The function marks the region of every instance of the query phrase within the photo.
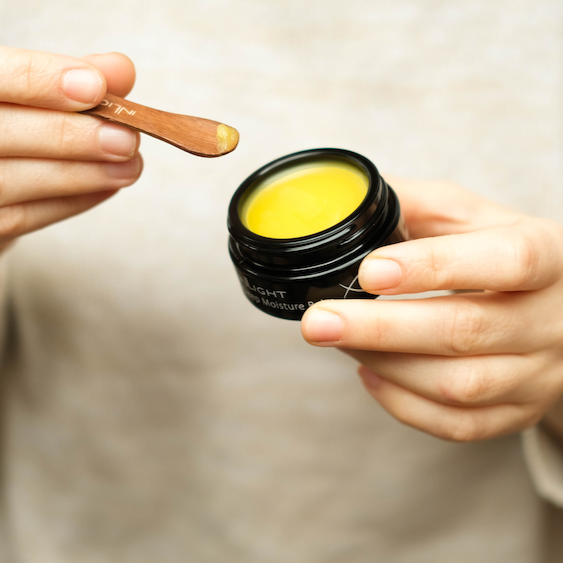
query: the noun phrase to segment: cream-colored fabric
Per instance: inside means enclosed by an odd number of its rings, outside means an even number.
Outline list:
[[[534,427],[523,433],[523,442],[524,450],[529,467],[534,479],[537,489],[542,496],[563,509],[563,450],[560,442],[556,440],[538,427]]]
[[[518,436],[465,445],[445,443],[399,425],[362,392],[352,360],[335,351],[311,348],[301,340],[298,324],[269,317],[254,309],[242,295],[226,251],[226,210],[232,192],[249,173],[271,159],[301,149],[332,145],[364,153],[384,171],[419,177],[444,177],[526,211],[563,220],[562,55],[562,4],[557,0],[451,2],[447,0],[311,0],[182,0],[94,2],[20,0],[0,4],[1,43],[76,55],[121,50],[135,61],[139,78],[130,99],[171,111],[209,117],[238,127],[242,144],[232,155],[216,160],[197,159],[145,136],[141,145],[146,169],[139,183],[93,211],[22,239],[9,253],[9,288],[14,320],[2,376],[6,385],[2,475],[6,563],[440,563],[536,563],[563,560],[553,539],[562,536],[560,511],[547,505],[533,487]]]

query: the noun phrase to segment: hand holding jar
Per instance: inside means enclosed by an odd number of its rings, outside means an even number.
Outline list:
[[[561,407],[555,407],[563,392],[563,225],[518,213],[445,182],[415,181],[385,176],[387,181],[397,193],[412,240],[379,248],[364,259],[358,276],[363,290],[376,295],[414,294],[437,290],[484,290],[422,299],[346,301],[328,300],[315,304],[305,314],[302,323],[303,336],[312,345],[341,348],[362,363],[359,372],[367,391],[397,420],[440,438],[457,441],[480,440],[515,432],[535,424],[542,419],[563,436]]]

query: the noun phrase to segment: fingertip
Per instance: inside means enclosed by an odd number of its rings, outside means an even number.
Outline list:
[[[93,65],[100,70],[103,74],[107,83],[107,91],[118,96],[123,97],[127,95],[132,89],[136,79],[136,70],[133,62],[127,55],[117,52],[112,52],[104,54],[95,54],[87,55],[82,58]]]
[[[143,160],[140,154],[138,154],[132,159],[125,162],[106,162],[101,164],[105,175],[110,180],[114,187],[124,188],[131,185],[137,181],[142,172],[144,164]]]
[[[62,78],[62,89],[63,93],[68,99],[85,105],[84,109],[94,107],[102,101],[106,91],[106,82],[104,77],[100,71],[94,68],[72,68],[64,72]]]
[[[102,123],[98,129],[98,142],[101,150],[105,157],[114,160],[123,161],[131,159],[136,155],[139,149],[140,141],[140,133],[131,129],[110,123]]]
[[[102,72],[87,61],[69,56],[15,48],[0,47],[0,74],[3,78],[0,82],[0,101],[26,106],[45,108],[66,111],[83,111],[96,105],[104,98],[106,87],[106,80]]]
[[[372,257],[368,256],[360,265],[358,282],[365,291],[375,294],[390,290],[395,289],[401,284],[403,274],[401,265],[397,262],[386,258]]]
[[[301,330],[304,338],[309,344],[320,346],[333,346],[338,344],[341,338],[343,327],[343,319],[337,314],[316,306],[313,306],[306,311],[301,323]]]

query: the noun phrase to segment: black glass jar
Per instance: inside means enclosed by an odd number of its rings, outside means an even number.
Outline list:
[[[397,196],[380,175],[371,161],[361,155],[347,150],[327,148],[302,151],[282,157],[262,167],[246,179],[235,192],[228,210],[229,251],[243,290],[249,301],[264,312],[285,319],[300,320],[308,307],[323,299],[363,299],[375,297],[363,291],[358,283],[358,269],[363,258],[376,248],[406,240],[406,233]],[[342,221],[322,231],[296,238],[283,239],[260,236],[247,228],[241,218],[241,211],[249,196],[271,176],[290,172],[304,164],[328,164],[342,162],[355,167],[365,174],[368,180],[367,194],[357,208]]]

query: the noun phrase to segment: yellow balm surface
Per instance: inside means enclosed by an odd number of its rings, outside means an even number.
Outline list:
[[[340,222],[353,212],[365,198],[368,188],[368,177],[362,170],[344,162],[334,161],[322,162],[302,165],[273,176],[257,187],[244,203],[241,210],[241,220],[248,229],[261,236],[272,238],[295,238],[310,235],[324,230]]]

